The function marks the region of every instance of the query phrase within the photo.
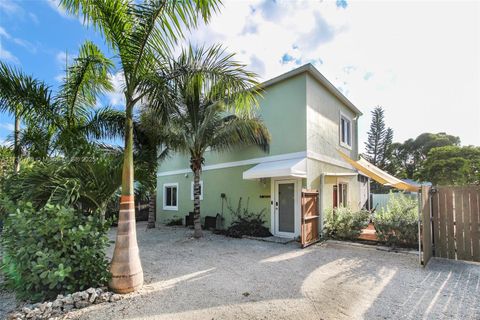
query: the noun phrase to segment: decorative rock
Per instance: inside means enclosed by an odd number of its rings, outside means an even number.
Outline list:
[[[68,294],[70,295],[68,295],[62,299],[63,304],[66,305],[70,305],[74,303],[74,299],[73,301],[72,295]]]
[[[103,288],[88,288],[87,290],[73,293],[65,296],[60,294],[57,297],[54,301],[32,304],[17,305],[17,311],[9,314],[6,320],[38,320],[45,319],[56,320],[68,318],[68,315],[62,315],[63,313],[67,313],[75,308],[79,309],[87,307],[94,303],[96,304],[104,302],[115,302],[121,300],[124,296],[112,293]]]
[[[111,302],[115,302],[121,300],[123,298],[122,295],[118,294],[115,294],[111,295],[111,296],[109,301]]]
[[[63,308],[63,312],[67,312],[73,309],[74,307],[74,305],[72,304],[64,304]]]
[[[103,292],[99,297],[100,302],[109,302],[110,300],[110,296],[111,298],[112,294],[111,292]]]
[[[94,303],[97,297],[98,296],[96,291],[94,289],[90,294],[90,296],[88,300],[90,303]]]
[[[52,308],[59,308],[63,306],[63,295],[62,298],[57,298],[57,299],[53,301],[52,306]]]
[[[75,302],[75,307],[78,309],[84,308],[90,305],[88,301],[84,301],[83,300]]]

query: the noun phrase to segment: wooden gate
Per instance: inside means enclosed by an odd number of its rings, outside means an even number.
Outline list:
[[[431,256],[460,260],[475,261],[480,261],[480,216],[479,207],[480,187],[474,186],[472,187],[454,187],[422,188],[422,234],[423,264],[426,265]]]
[[[301,244],[303,248],[312,244],[319,241],[319,194],[318,190],[312,190],[302,189],[301,200]]]

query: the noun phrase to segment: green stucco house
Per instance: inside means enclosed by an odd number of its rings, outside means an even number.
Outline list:
[[[225,228],[233,221],[228,207],[236,207],[241,196],[244,205],[248,204],[249,210],[255,212],[264,211],[264,218],[272,234],[282,237],[299,237],[301,224],[300,201],[302,188],[319,190],[319,211],[322,216],[325,209],[341,205],[360,210],[368,200],[368,180],[342,159],[337,150],[341,150],[353,159],[358,157],[358,118],[363,114],[310,63],[262,83],[263,91],[257,112],[268,128],[272,138],[269,153],[265,153],[254,147],[245,148],[229,153],[206,152],[201,181],[201,217],[223,215]],[[157,175],[157,221],[164,222],[185,217],[193,208],[193,176],[189,168],[189,156],[176,154],[160,164]]]

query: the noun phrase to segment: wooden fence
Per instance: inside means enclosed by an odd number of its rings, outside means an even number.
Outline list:
[[[320,217],[319,212],[319,194],[318,190],[312,190],[302,189],[301,206],[301,241],[302,249],[310,245],[319,241],[319,221]]]
[[[480,214],[479,210],[480,192],[480,187],[475,186],[471,187],[442,187],[434,188],[422,187],[422,239],[423,261],[426,266],[430,257],[433,256],[451,259],[473,261],[480,261]]]

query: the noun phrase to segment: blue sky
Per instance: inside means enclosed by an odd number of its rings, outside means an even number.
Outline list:
[[[212,18],[208,25],[202,25],[188,37],[193,44],[207,44],[222,43],[252,70],[258,73],[261,80],[266,80],[306,63],[312,63],[365,114],[360,119],[360,141],[362,147],[370,121],[370,111],[377,105],[382,105],[386,110],[387,125],[394,128],[394,141],[403,141],[424,132],[445,132],[460,136],[462,143],[480,145],[480,2],[425,2],[395,1],[381,2],[297,0],[247,0],[239,1],[225,0],[221,12]],[[112,56],[99,35],[83,26],[78,19],[69,17],[56,6],[56,0],[0,0],[0,59],[6,61],[56,87],[65,65],[65,50],[71,56],[75,54],[82,42],[88,39],[100,46],[108,56]],[[11,132],[12,122],[8,116],[0,114],[0,143]],[[121,94],[118,90],[102,99],[102,104],[121,106]],[[112,75],[117,90],[121,87],[121,75],[116,73]]]

